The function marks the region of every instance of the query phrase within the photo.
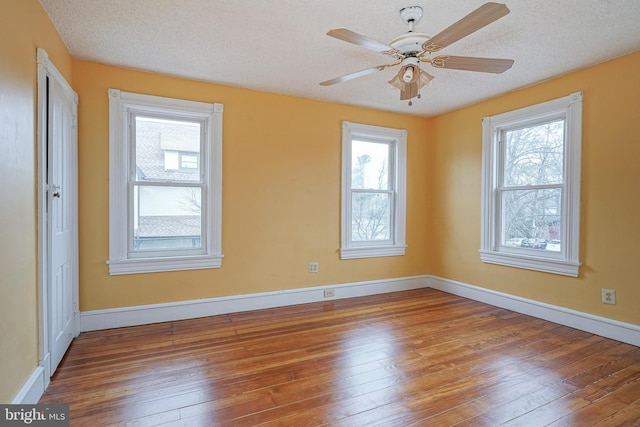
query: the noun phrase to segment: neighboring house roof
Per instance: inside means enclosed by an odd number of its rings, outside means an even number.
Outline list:
[[[161,134],[160,146],[162,150],[169,150],[193,152],[200,152],[200,126],[195,125],[191,126],[182,123],[178,126],[164,126],[162,136]]]
[[[136,164],[139,180],[157,180],[166,181],[170,180],[183,181],[194,181],[199,179],[199,171],[189,172],[182,170],[170,170],[166,168],[165,151],[200,153],[200,139],[199,126],[180,125],[172,126],[166,123],[159,123],[154,120],[137,119],[136,124]]]

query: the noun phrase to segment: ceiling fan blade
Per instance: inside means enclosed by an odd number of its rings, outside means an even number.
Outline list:
[[[402,88],[400,94],[400,100],[405,100],[409,99],[409,100],[417,96],[418,94],[418,83],[416,82],[411,82],[409,83],[405,83]]]
[[[439,56],[434,58],[430,61],[432,65],[437,68],[455,69],[460,70],[473,71],[491,73],[501,73],[511,68],[515,60],[509,59],[485,58],[457,56]]]
[[[400,62],[395,63],[382,65],[359,71],[345,75],[329,80],[320,83],[321,86],[328,86],[350,80],[380,71],[392,66],[396,65]]]
[[[510,12],[506,5],[497,3],[490,2],[485,4],[450,26],[431,38],[423,44],[423,50],[430,52],[436,52],[444,48],[506,15]]]
[[[397,53],[397,50],[386,44],[354,32],[344,28],[330,30],[326,35],[366,48],[378,52],[389,54],[393,54]]]

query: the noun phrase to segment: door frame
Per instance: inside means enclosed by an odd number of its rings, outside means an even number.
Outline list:
[[[52,375],[51,362],[50,324],[49,319],[51,302],[48,296],[51,279],[48,275],[50,230],[47,223],[48,214],[47,207],[49,192],[47,181],[48,149],[47,141],[48,137],[48,111],[47,78],[55,79],[65,90],[73,94],[74,100],[77,106],[78,98],[76,93],[49,59],[47,52],[43,49],[37,48],[37,117],[36,134],[37,156],[37,287],[38,309],[38,352],[39,364],[44,370],[44,391],[48,386]],[[72,204],[74,213],[72,221],[75,242],[73,257],[75,268],[74,274],[73,293],[74,337],[78,336],[80,329],[78,271],[78,229],[77,206],[78,195],[76,191]],[[76,138],[74,170],[70,173],[77,189],[77,137]],[[77,116],[76,114],[75,125],[77,135]]]

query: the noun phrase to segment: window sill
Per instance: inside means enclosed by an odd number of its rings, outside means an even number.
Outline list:
[[[392,256],[401,256],[405,255],[406,246],[402,245],[398,246],[390,246],[373,246],[350,248],[342,248],[340,251],[341,259],[351,259],[366,258]]]
[[[110,275],[117,275],[162,272],[188,270],[202,269],[221,268],[223,255],[211,255],[207,256],[179,257],[167,257],[148,259],[107,260]]]
[[[579,273],[580,262],[576,262],[538,257],[523,256],[523,255],[481,250],[480,255],[482,262],[520,268],[568,276],[574,277],[578,277]]]

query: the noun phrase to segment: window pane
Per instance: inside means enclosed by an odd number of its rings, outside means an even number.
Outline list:
[[[389,193],[352,192],[352,241],[370,241],[391,240],[391,202]]]
[[[191,182],[200,180],[199,166],[201,135],[201,124],[197,122],[181,121],[136,116],[135,121],[135,151],[136,179],[140,181],[184,181]]]
[[[351,186],[355,189],[367,189],[388,190],[390,187],[388,170],[389,160],[389,144],[383,143],[375,143],[356,140],[352,140],[352,173]]]
[[[157,250],[195,249],[202,248],[201,229],[201,204],[202,196],[200,187],[134,186],[134,213],[133,224],[134,228],[133,245],[134,251]]]
[[[539,249],[560,250],[560,225],[561,189],[545,189],[543,190],[519,190],[502,192],[502,232],[501,245],[521,247],[531,249]]]
[[[563,182],[564,120],[560,120],[529,127],[506,131],[504,135],[505,150],[504,155],[505,162],[504,167],[504,186],[513,186],[558,184]]]

